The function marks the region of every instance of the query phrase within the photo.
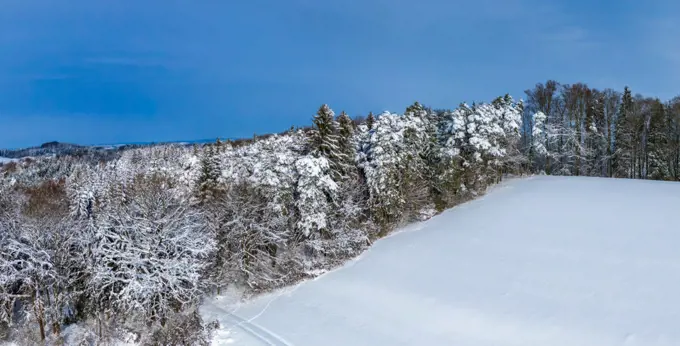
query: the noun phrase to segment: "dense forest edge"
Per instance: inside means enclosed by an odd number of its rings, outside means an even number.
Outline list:
[[[627,87],[622,91],[546,81],[526,91],[525,102],[505,95],[486,103],[460,104],[456,109],[433,109],[416,102],[401,114],[385,113],[351,118],[343,112],[338,115],[327,105],[320,106],[311,126],[253,138],[192,145],[180,144],[95,148],[49,143],[43,147],[9,153],[15,157],[34,155],[0,164],[0,340],[22,344],[105,344],[119,341],[144,345],[209,345],[215,322],[203,320],[197,310],[203,299],[235,287],[251,295],[289,285],[329,270],[360,254],[376,240],[407,223],[422,220],[480,195],[508,175],[543,174],[680,181],[680,96],[668,101],[636,95]]]

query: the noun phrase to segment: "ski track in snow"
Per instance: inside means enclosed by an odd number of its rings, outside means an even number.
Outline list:
[[[208,316],[216,316],[228,331],[230,342],[236,345],[453,345],[476,346],[506,345],[597,346],[680,345],[680,251],[680,183],[594,178],[533,177],[505,182],[478,199],[449,210],[427,221],[410,225],[379,241],[358,258],[313,280],[239,304],[230,304],[215,299],[204,306]],[[219,333],[214,340],[216,345],[226,344]],[[222,306],[234,307],[231,312]]]
[[[271,346],[292,346],[277,335],[263,328],[252,322],[253,318],[246,320],[226,310],[221,310],[222,314],[219,319],[221,327],[221,330],[217,334],[216,345],[229,344],[233,344],[234,340],[231,336],[233,330],[238,329],[242,330],[263,344]],[[229,337],[225,340],[219,340],[224,338],[224,334]],[[225,341],[222,343],[219,341]]]
[[[235,330],[239,330],[243,331],[256,340],[262,345],[277,346],[293,346],[276,334],[254,323],[254,320],[266,312],[269,307],[273,302],[284,294],[294,292],[299,285],[295,285],[281,290],[272,294],[267,303],[258,314],[246,320],[234,314],[237,308],[230,311],[223,307],[218,298],[214,299],[208,303],[203,305],[201,310],[204,317],[208,317],[209,321],[216,320],[220,323],[220,327],[215,336],[213,342],[214,345],[229,345],[234,344],[235,340],[233,336]],[[250,338],[244,338],[243,340],[239,339],[239,343],[246,341]]]

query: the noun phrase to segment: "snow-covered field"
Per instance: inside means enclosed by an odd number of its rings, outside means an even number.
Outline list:
[[[413,225],[385,239],[379,241],[360,258],[314,280],[235,306],[223,298],[205,303],[202,311],[207,318],[219,318],[223,328],[216,336],[215,345],[495,345],[607,346],[612,345],[680,345],[680,183],[590,178],[537,177],[504,183],[482,198],[447,211],[425,222]]]
[[[11,162],[16,160],[8,158],[2,157],[0,157],[0,164]]]

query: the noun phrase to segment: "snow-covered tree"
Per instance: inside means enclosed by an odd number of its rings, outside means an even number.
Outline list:
[[[201,173],[198,179],[197,186],[198,190],[197,192],[199,200],[203,203],[208,203],[215,199],[221,190],[220,183],[221,169],[218,157],[219,152],[222,151],[222,144],[218,141],[216,145],[208,145],[204,151],[201,161]]]
[[[356,166],[354,160],[356,156],[356,143],[354,134],[355,132],[355,128],[354,124],[348,115],[343,111],[339,117],[338,115],[338,139],[339,149],[344,155],[340,157],[341,161],[342,173],[344,179],[350,179],[354,177],[356,173]]]
[[[505,155],[501,158],[502,169],[502,173],[520,173],[528,161],[524,154],[521,142],[521,135],[520,130],[522,126],[522,117],[524,110],[524,103],[521,99],[517,104],[510,95],[506,94],[503,98],[498,98],[494,101],[494,105],[501,111],[500,123],[504,133],[501,139],[501,145],[505,150]]]
[[[313,155],[326,158],[329,162],[332,173],[335,180],[340,180],[347,168],[347,164],[349,160],[347,153],[342,150],[338,133],[338,125],[335,120],[335,114],[326,103],[325,104],[321,106],[313,120],[314,127],[310,133],[310,148]]]
[[[329,218],[337,190],[337,185],[330,175],[330,165],[328,161],[325,157],[302,156],[296,161],[295,166],[298,175],[296,207],[298,214],[297,228],[301,233],[304,238],[317,237],[324,232],[328,232]]]
[[[416,101],[411,105],[407,107],[405,113],[403,114],[409,116],[414,117],[425,117],[429,116],[423,105]]]
[[[428,139],[423,119],[408,115],[402,116],[385,112],[376,121],[374,129],[362,134],[360,138],[360,151],[358,157],[358,163],[365,176],[370,196],[369,205],[378,222],[384,225],[413,217],[410,213],[415,212],[427,202],[428,187],[427,183],[422,181],[424,165],[422,158]],[[408,203],[410,211],[406,213],[399,212],[406,208]]]
[[[162,323],[169,314],[197,302],[201,294],[201,278],[207,265],[207,258],[213,253],[214,241],[206,231],[204,221],[200,212],[192,208],[187,197],[174,195],[172,187],[174,182],[159,174],[153,174],[149,176],[139,175],[130,187],[130,200],[126,203],[108,206],[101,214],[97,222],[92,246],[91,277],[88,285],[90,293],[100,310]]]
[[[627,86],[624,91],[616,122],[615,143],[614,160],[613,158],[615,176],[620,177],[633,177],[633,153],[635,142],[635,123],[633,111],[634,103],[630,89]]]
[[[283,282],[286,274],[285,269],[278,265],[278,255],[285,250],[292,235],[290,229],[290,218],[282,214],[272,207],[272,202],[264,189],[245,182],[233,185],[217,201],[217,206],[221,213],[221,223],[215,231],[216,247],[213,264],[210,269],[210,277],[214,286],[220,287],[231,284],[241,284],[253,288],[276,287]]]
[[[669,131],[671,120],[665,107],[659,100],[655,100],[653,103],[649,120],[647,159],[649,173],[648,174],[649,178],[656,180],[665,180],[669,179],[671,175],[670,162],[671,152]]]
[[[375,118],[372,112],[369,112],[369,113],[366,120],[366,124],[369,130],[373,129],[375,122]]]
[[[547,132],[546,124],[547,116],[543,112],[539,111],[532,116],[533,123],[531,139],[532,137],[532,151],[533,157],[532,159],[535,165],[542,171],[545,169],[545,159],[548,154],[547,145],[548,140],[546,130]]]

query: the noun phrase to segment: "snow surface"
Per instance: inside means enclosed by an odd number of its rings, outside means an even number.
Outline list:
[[[17,160],[14,159],[7,158],[3,157],[0,157],[0,164],[12,162]]]
[[[634,180],[557,177],[536,177],[504,183],[482,198],[447,211],[425,222],[415,224],[378,242],[358,259],[316,279],[239,305],[221,298],[207,302],[202,311],[207,318],[218,318],[222,326],[214,341],[216,345],[531,345],[598,345],[680,345],[680,226],[680,184]]]

